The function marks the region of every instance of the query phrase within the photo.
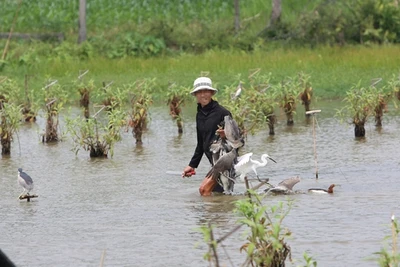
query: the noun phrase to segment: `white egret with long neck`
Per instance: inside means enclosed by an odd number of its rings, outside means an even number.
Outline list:
[[[256,174],[258,180],[261,182],[256,169],[260,167],[262,167],[266,166],[268,162],[267,159],[269,159],[276,163],[277,162],[273,159],[267,154],[263,154],[261,157],[261,162],[252,159],[252,157],[253,153],[247,153],[238,158],[238,162],[234,167],[237,172],[240,173],[240,178],[243,182],[244,181],[247,174],[252,171]]]

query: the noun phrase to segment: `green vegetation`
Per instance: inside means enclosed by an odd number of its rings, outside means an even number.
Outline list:
[[[106,81],[113,81],[118,88],[142,79],[154,79],[159,92],[165,91],[173,82],[189,87],[201,71],[207,71],[219,90],[231,85],[239,74],[246,78],[253,69],[259,68],[265,73],[272,73],[271,82],[277,83],[302,71],[311,75],[314,96],[323,98],[344,97],[346,91],[360,80],[367,86],[370,80],[379,77],[385,81],[400,71],[396,60],[399,53],[400,11],[393,0],[350,0],[326,1],[288,0],[282,1],[282,14],[279,26],[266,29],[272,6],[270,1],[256,0],[240,1],[241,28],[239,32],[234,33],[234,12],[233,1],[180,1],[176,0],[166,1],[153,0],[145,1],[126,1],[92,0],[88,2],[87,9],[88,41],[80,45],[76,44],[77,36],[78,2],[70,0],[22,1],[13,32],[63,32],[66,38],[64,42],[45,41],[12,39],[4,60],[0,61],[0,75],[16,80],[19,85],[23,87],[25,75],[29,75],[29,88],[42,87],[42,77],[53,77],[63,84],[69,83],[83,70],[89,70],[96,87]],[[0,11],[0,31],[7,32],[12,28],[13,19],[18,8],[18,0],[5,0]],[[0,41],[0,47],[5,47],[6,39]]]
[[[87,19],[89,42],[98,51],[112,51],[107,56],[114,57],[137,55],[154,55],[171,50],[180,50],[197,52],[212,48],[225,48],[235,47],[248,51],[253,50],[260,40],[285,42],[304,45],[359,43],[398,43],[400,39],[400,12],[397,1],[391,0],[342,0],[332,1],[316,0],[312,1],[302,0],[282,0],[282,13],[279,22],[273,27],[266,27],[271,13],[272,1],[256,0],[239,1],[240,15],[240,29],[236,33],[234,26],[234,1],[212,0],[177,0],[163,1],[159,0],[133,1],[89,0],[87,4]],[[11,27],[20,1],[21,5],[15,28],[16,32],[63,32],[68,40],[76,41],[79,2],[71,0],[60,0],[26,1],[4,0],[0,14],[0,31],[7,32]]]
[[[386,237],[385,236],[385,240],[391,240],[390,248],[385,247],[381,249],[381,251],[374,254],[380,255],[379,256],[376,260],[379,264],[379,266],[384,267],[395,267],[399,266],[400,260],[400,255],[398,251],[398,247],[397,244],[398,240],[398,236],[400,231],[398,224],[398,222],[394,215],[392,215],[391,222],[391,235]]]
[[[13,135],[18,131],[22,117],[22,105],[18,105],[17,101],[18,97],[17,93],[18,91],[16,85],[12,80],[6,79],[2,79],[0,82],[0,143],[2,151],[1,154],[4,155],[11,155],[11,144],[13,139]]]
[[[93,116],[88,119],[80,117],[73,118],[66,118],[66,123],[68,131],[71,135],[74,143],[74,152],[77,154],[81,148],[89,152],[90,157],[106,157],[110,154],[111,158],[113,156],[115,143],[121,140],[121,127],[123,126],[124,120],[126,114],[118,109],[113,109],[107,112],[106,120],[98,120],[97,115],[103,110],[104,106]]]
[[[390,85],[398,81],[398,78],[392,78],[394,79],[379,87],[375,86],[381,81],[379,79],[367,87],[363,87],[359,83],[348,91],[344,100],[347,105],[337,112],[337,115],[343,119],[350,117],[352,123],[355,127],[355,137],[365,137],[365,124],[370,116],[374,116],[375,118],[376,126],[381,127],[382,125],[382,121],[383,113],[387,111],[387,103],[393,96],[395,92]]]
[[[43,87],[43,77],[49,76],[56,79],[63,84],[70,84],[78,75],[80,70],[90,69],[88,75],[98,87],[104,81],[113,81],[113,87],[118,87],[145,78],[154,78],[158,92],[165,92],[170,82],[176,82],[181,85],[189,87],[202,71],[208,71],[216,86],[220,91],[216,96],[224,94],[224,87],[229,86],[236,81],[239,74],[246,78],[255,68],[260,68],[263,73],[272,73],[271,82],[276,83],[289,76],[293,76],[302,71],[311,75],[310,81],[313,86],[313,95],[320,98],[344,97],[347,90],[361,80],[364,86],[370,85],[370,79],[381,77],[384,83],[400,72],[397,60],[400,50],[398,46],[387,46],[357,47],[322,47],[312,50],[304,48],[293,50],[278,49],[273,51],[255,51],[251,53],[242,53],[238,51],[217,51],[211,50],[200,55],[185,54],[174,57],[162,57],[145,59],[141,58],[128,58],[116,60],[110,60],[103,57],[81,60],[74,58],[66,58],[61,55],[50,58],[43,58],[37,55],[33,57],[35,63],[29,64],[24,62],[16,64],[8,63],[0,74],[16,81],[19,86],[23,87],[25,74],[30,75],[29,88],[33,89]],[[39,51],[31,51],[35,54]]]
[[[181,113],[182,108],[185,104],[185,103],[188,99],[188,94],[187,92],[191,89],[184,87],[179,87],[176,83],[172,83],[167,89],[167,105],[169,106],[170,114],[173,120],[175,120],[177,125],[178,131],[179,134],[183,133],[183,123]]]
[[[218,239],[214,238],[213,228],[210,224],[206,225],[201,228],[205,241],[208,245],[209,249],[204,258],[210,262],[214,266],[222,266],[219,261],[218,252],[218,246],[228,237],[234,232],[238,230],[242,227],[246,227],[246,242],[240,247],[240,251],[246,252],[247,256],[245,262],[240,266],[263,266],[274,267],[285,266],[285,261],[291,258],[291,247],[286,243],[286,239],[290,237],[291,233],[287,228],[282,225],[284,219],[290,211],[292,203],[291,201],[287,201],[287,207],[281,202],[276,205],[270,206],[263,205],[262,201],[263,197],[249,189],[249,197],[235,202],[237,212],[239,216],[238,226],[224,236]]]

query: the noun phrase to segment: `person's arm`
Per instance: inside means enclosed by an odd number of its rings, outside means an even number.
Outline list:
[[[189,165],[184,168],[182,175],[182,177],[189,177],[195,174],[195,168],[197,168],[200,163],[202,157],[204,153],[203,146],[203,139],[197,129],[197,146],[196,146],[194,154],[191,159]]]
[[[197,129],[197,145],[193,156],[188,166],[192,167],[193,168],[197,168],[200,163],[201,160],[204,153],[203,144],[203,139],[201,135]]]

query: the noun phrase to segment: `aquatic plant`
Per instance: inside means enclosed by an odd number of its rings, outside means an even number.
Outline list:
[[[302,91],[298,77],[292,78],[293,77],[288,77],[281,82],[274,86],[274,91],[276,92],[279,105],[285,113],[287,120],[287,125],[294,125],[294,115],[296,111],[297,101],[301,91]]]
[[[59,85],[57,80],[49,81],[46,86],[42,87],[42,91],[44,99],[44,110],[46,114],[46,127],[45,132],[42,136],[42,142],[48,143],[51,142],[56,142],[60,141],[58,133],[59,121],[59,115],[64,106],[68,99],[68,95],[63,86]]]
[[[396,75],[392,75],[394,76],[388,81],[388,85],[392,90],[396,98],[400,101],[400,76]]]
[[[380,77],[379,79],[375,81],[374,80],[372,85],[371,86],[375,87],[374,93],[376,97],[376,100],[374,110],[375,126],[380,127],[382,127],[382,124],[383,114],[387,112],[388,110],[388,106],[387,108],[388,103],[393,96],[393,93],[387,85],[384,85],[380,87],[376,87],[374,86],[382,80]]]
[[[154,79],[146,79],[144,80],[136,81],[128,92],[130,96],[130,105],[131,109],[128,113],[129,118],[128,125],[132,130],[133,135],[136,140],[136,144],[139,145],[143,143],[142,138],[143,132],[147,129],[148,117],[148,112],[149,108],[153,101],[150,92],[151,89],[154,85]]]
[[[13,134],[17,132],[22,118],[22,107],[16,103],[16,99],[18,94],[18,88],[15,81],[5,78],[0,80],[0,142],[2,149],[2,155],[9,155],[11,152],[11,143],[13,139]]]
[[[7,103],[7,100],[0,95],[0,140],[2,151],[2,155],[9,155],[11,152],[11,144],[13,140],[13,136],[18,130],[22,117],[21,111],[22,107],[11,103]]]
[[[305,252],[303,253],[303,257],[305,261],[305,265],[302,266],[304,267],[317,267],[317,261],[316,261],[310,256]]]
[[[398,240],[398,236],[400,231],[398,224],[398,222],[394,215],[392,215],[391,220],[391,235],[386,237],[385,239],[391,239],[391,249],[388,249],[386,246],[380,250],[380,252],[373,253],[379,256],[375,261],[377,261],[381,267],[395,267],[399,266],[400,260],[400,253],[398,252],[398,248],[397,244]]]
[[[353,86],[350,90],[347,91],[346,96],[343,101],[346,102],[346,106],[341,109],[337,111],[336,115],[342,118],[351,117],[351,121],[354,126],[355,137],[365,137],[365,124],[370,116],[375,115],[375,110],[380,104],[381,98],[379,94],[374,86],[362,87],[360,81],[357,85]]]
[[[175,120],[178,128],[178,133],[183,133],[183,123],[181,113],[181,107],[184,106],[185,102],[187,101],[189,89],[180,87],[175,83],[173,83],[168,86],[167,97],[167,105],[169,105],[170,114],[173,120]]]
[[[263,197],[251,190],[248,190],[249,198],[239,200],[235,202],[236,210],[239,216],[238,225],[224,236],[218,239],[214,237],[212,224],[205,225],[200,229],[209,247],[209,251],[204,256],[205,259],[219,267],[218,245],[233,233],[244,227],[248,228],[247,242],[240,247],[240,251],[246,252],[247,256],[245,262],[240,266],[257,266],[280,267],[285,266],[285,261],[289,258],[291,261],[291,249],[285,239],[291,235],[290,231],[282,226],[282,222],[291,209],[292,201],[287,201],[287,207],[281,202],[274,206],[269,207],[262,204]]]
[[[244,264],[246,266],[270,266],[272,267],[285,266],[285,262],[288,257],[291,258],[291,249],[284,239],[291,235],[291,232],[287,229],[282,227],[282,222],[291,209],[292,201],[287,202],[288,207],[284,209],[283,202],[278,203],[276,206],[269,207],[269,212],[267,206],[262,205],[262,197],[254,192],[250,192],[252,200],[248,199],[238,201],[236,204],[237,210],[240,216],[244,217],[243,219],[239,219],[239,222],[249,227],[250,228],[250,232],[247,238],[247,242],[239,249],[247,252],[247,258]]]
[[[273,117],[273,106],[274,100],[267,94],[265,92],[266,87],[262,84],[251,81],[248,86],[245,82],[242,82],[239,74],[235,81],[231,86],[226,86],[224,90],[225,94],[223,99],[221,99],[221,104],[229,110],[232,114],[233,118],[237,123],[239,128],[243,134],[244,138],[248,134],[254,134],[265,126],[265,122],[268,121],[268,116]],[[237,96],[236,95],[239,89],[240,86],[241,93]],[[265,83],[269,78],[263,77]]]
[[[91,93],[94,89],[95,88],[93,79],[86,83],[83,81],[83,77],[86,73],[87,75],[88,70],[84,72],[79,74],[78,81],[76,82],[74,87],[78,88],[78,91],[80,95],[80,100],[79,102],[84,111],[84,116],[87,120],[88,119],[90,115],[89,109],[90,99],[90,95]]]
[[[39,100],[39,96],[36,92],[36,90],[31,90],[29,87],[29,81],[30,75],[25,75],[24,89],[24,93],[25,97],[24,97],[22,113],[24,117],[25,122],[34,122],[36,121],[36,117],[40,108]]]
[[[269,135],[275,135],[275,124],[277,120],[275,113],[275,110],[278,104],[276,98],[277,100],[277,95],[276,91],[272,90],[271,81],[272,77],[272,73],[264,74],[260,74],[260,72],[256,70],[256,71],[251,73],[249,76],[250,85],[254,88],[257,93],[257,100],[259,107],[261,111],[265,117],[269,130]]]
[[[302,104],[305,108],[305,112],[310,111],[310,107],[313,93],[310,81],[311,76],[307,74],[301,72],[300,74],[299,72],[299,77],[300,85],[303,90],[300,94],[299,96],[301,100]],[[307,118],[308,117],[312,116],[310,114],[306,114]]]
[[[98,116],[106,107],[102,105],[102,108],[95,114],[87,119],[81,117],[77,117],[73,119],[67,117],[66,120],[67,131],[71,134],[74,144],[73,150],[77,154],[81,148],[89,152],[90,157],[107,157],[109,153],[111,157],[113,156],[115,143],[121,140],[120,130],[125,123],[126,114],[119,109],[114,108],[106,112],[106,119],[99,119]]]

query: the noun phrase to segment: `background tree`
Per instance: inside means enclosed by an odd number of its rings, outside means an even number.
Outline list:
[[[82,43],[82,42],[86,41],[87,36],[86,31],[86,0],[79,0],[79,31],[78,44]]]
[[[235,19],[234,21],[235,31],[236,35],[239,32],[240,28],[240,4],[239,0],[234,0]]]
[[[267,27],[274,27],[280,22],[282,10],[281,5],[281,0],[272,0],[272,8],[271,15],[270,19],[269,24]]]

